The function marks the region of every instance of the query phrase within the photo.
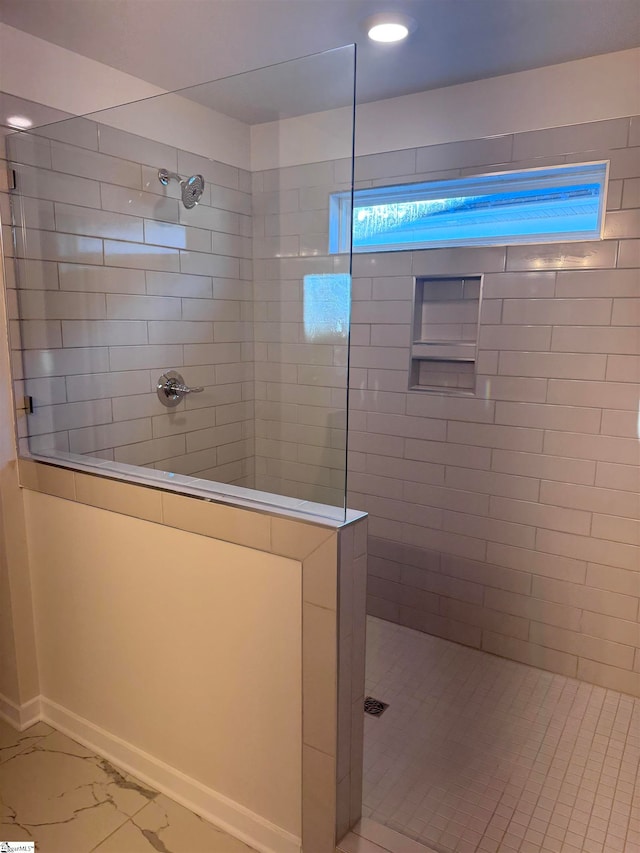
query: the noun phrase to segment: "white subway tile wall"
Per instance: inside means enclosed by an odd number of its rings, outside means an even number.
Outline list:
[[[358,367],[350,398],[349,504],[370,512],[368,608],[373,615],[535,666],[640,696],[640,634],[638,629],[640,589],[640,448],[638,437],[640,327],[638,315],[640,273],[638,266],[640,149],[629,147],[630,119],[617,120],[418,150],[415,170],[436,169],[482,171],[540,165],[607,158],[613,166],[604,242],[423,252],[359,256],[354,260],[352,363]],[[484,274],[484,308],[480,321],[476,398],[407,391],[408,341],[409,269],[415,276]],[[393,169],[393,155],[355,167],[357,186],[411,179],[411,152],[400,151]]]
[[[303,277],[309,274],[328,274],[344,272],[344,259],[328,255],[328,206],[330,193],[349,188],[349,174],[342,174],[342,160],[253,173],[255,380],[255,488],[341,506],[344,500],[347,361],[347,311],[336,301],[333,313],[342,320],[342,328],[327,329],[319,333],[309,326],[311,296]],[[402,321],[410,319],[410,315],[402,305]]]
[[[638,399],[640,332],[638,319],[640,150],[631,130],[638,119],[616,120],[357,158],[356,187],[601,159],[612,162],[603,242],[360,254],[353,261],[350,396],[349,504],[370,512],[369,610],[372,614],[547,669],[640,695],[640,651],[637,628],[640,578]],[[262,238],[255,256],[256,357],[262,364],[256,375],[256,471],[263,488],[281,488],[285,470],[300,478],[310,474],[311,448],[327,446],[321,433],[300,430],[301,422],[312,410],[315,427],[330,422],[332,398],[325,390],[336,373],[299,368],[297,376],[281,362],[340,367],[330,346],[300,347],[305,328],[300,324],[302,255],[313,254],[316,273],[335,271],[326,255],[329,192],[347,188],[348,163],[338,160],[331,175],[328,163],[253,174],[254,234]],[[475,399],[407,391],[413,276],[484,275]],[[262,260],[266,247],[284,260]],[[313,375],[321,386],[305,385]]]
[[[252,281],[243,275],[240,262],[251,259],[250,173],[87,120],[75,120],[38,131],[38,136],[14,135],[8,145],[8,156],[17,174],[18,192],[13,194],[14,214],[26,227],[16,229],[18,300],[13,301],[13,317],[19,305],[22,330],[13,329],[14,346],[23,347],[24,393],[32,395],[35,409],[29,420],[32,450],[54,448],[247,486],[253,486],[253,338],[251,320]],[[190,212],[181,207],[177,183],[163,188],[156,175],[159,167],[202,173],[207,183],[200,205]],[[170,410],[162,407],[154,391],[159,376],[169,368],[180,370],[188,384],[204,386],[204,393]],[[3,201],[3,222],[10,222],[7,196]]]

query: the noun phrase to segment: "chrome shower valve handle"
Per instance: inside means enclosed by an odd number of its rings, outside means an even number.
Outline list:
[[[205,390],[203,387],[196,387],[192,388],[180,383],[176,381],[170,380],[167,385],[165,389],[165,393],[169,391],[174,394],[182,393],[180,394],[199,393]]]
[[[167,407],[172,407],[177,406],[186,395],[192,393],[199,393],[204,391],[204,387],[190,387],[186,385],[182,376],[176,371],[170,370],[160,376],[156,387],[157,395],[161,403]]]

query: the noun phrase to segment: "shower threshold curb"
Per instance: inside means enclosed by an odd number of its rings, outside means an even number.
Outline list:
[[[438,853],[434,849],[404,835],[384,825],[364,817],[340,842],[335,853]]]

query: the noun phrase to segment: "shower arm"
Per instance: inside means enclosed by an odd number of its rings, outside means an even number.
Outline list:
[[[171,172],[166,169],[160,169],[158,173],[158,178],[161,184],[167,186],[170,180],[174,179],[181,183],[184,179],[178,174],[174,172]]]

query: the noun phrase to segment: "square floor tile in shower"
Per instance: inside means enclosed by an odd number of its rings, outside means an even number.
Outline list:
[[[381,718],[366,716],[363,815],[445,853],[640,853],[640,699],[500,658],[372,617],[368,619],[366,693],[390,704]]]

